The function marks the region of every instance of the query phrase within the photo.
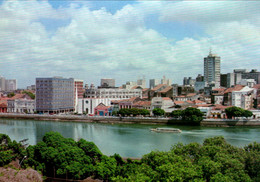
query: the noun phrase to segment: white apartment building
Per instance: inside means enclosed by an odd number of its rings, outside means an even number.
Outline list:
[[[78,106],[77,110],[79,114],[84,114],[82,113],[90,114],[94,114],[94,110],[96,106],[97,107],[100,103],[102,103],[107,106],[111,106],[111,99],[107,98],[82,98],[84,99],[79,99],[78,102]]]
[[[20,98],[22,99],[7,100],[7,112],[10,113],[34,113],[36,111],[35,100],[24,98]]]
[[[239,91],[233,91],[232,94],[232,106],[235,106],[240,107],[244,109],[250,109],[252,107],[253,99],[253,94],[255,89],[251,88],[250,88],[247,86],[244,87],[244,88]]]
[[[86,90],[85,94],[86,98],[108,98],[114,100],[126,99],[134,97],[138,97],[142,98],[142,89],[129,89],[111,88],[101,88],[97,89],[86,89]]]

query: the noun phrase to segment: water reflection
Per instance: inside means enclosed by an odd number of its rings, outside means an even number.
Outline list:
[[[149,128],[155,128],[158,126],[152,125],[118,124],[112,125],[108,124],[84,123],[48,121],[22,120],[12,120],[0,119],[0,133],[4,133],[9,135],[11,139],[19,141],[25,138],[29,139],[29,144],[33,145],[40,141],[46,132],[52,131],[56,131],[60,133],[65,137],[72,138],[77,141],[81,138],[94,142],[104,154],[111,155],[117,153],[124,157],[139,157],[154,150],[166,151],[179,142],[186,144],[193,142],[197,142],[202,144],[205,138],[217,136],[224,136],[227,141],[233,145],[242,147],[254,141],[260,142],[260,135],[259,137],[260,128],[213,128],[190,126],[176,126],[183,131],[182,133],[161,133],[151,132]],[[177,127],[175,126],[168,126],[171,127]]]

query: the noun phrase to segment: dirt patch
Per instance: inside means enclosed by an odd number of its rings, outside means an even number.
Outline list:
[[[1,167],[0,170],[0,182],[35,182],[43,182],[42,175],[40,174],[36,171],[32,169],[21,169],[19,170],[14,168],[14,169],[9,167],[7,168]]]

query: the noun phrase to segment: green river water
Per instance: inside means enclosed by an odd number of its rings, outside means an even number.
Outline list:
[[[89,141],[93,141],[99,148],[103,154],[110,155],[117,153],[124,157],[142,157],[142,155],[146,154],[153,150],[168,151],[171,147],[171,146],[180,142],[187,144],[193,142],[197,142],[202,144],[205,138],[217,136],[223,136],[230,144],[241,147],[255,141],[260,143],[260,128],[246,127],[218,128],[193,126],[166,126],[152,125],[130,124],[109,124],[87,123],[70,122],[48,121],[27,120],[13,119],[0,119],[0,133],[8,134],[12,140],[19,141],[23,139],[28,139],[29,144],[33,145],[40,141],[46,132],[52,131],[56,131],[60,133],[65,137],[73,138],[75,140],[82,138]],[[183,133],[161,133],[151,132],[150,129],[158,127],[172,127],[181,129]]]

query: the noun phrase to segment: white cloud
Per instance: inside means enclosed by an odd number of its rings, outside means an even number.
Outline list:
[[[33,84],[35,77],[44,76],[60,76],[80,78],[88,82],[99,83],[99,79],[103,77],[115,77],[118,83],[122,83],[128,80],[133,80],[144,74],[148,78],[160,78],[163,74],[181,83],[183,76],[194,76],[203,71],[203,58],[207,53],[210,47],[223,58],[224,71],[231,71],[234,64],[243,66],[244,60],[248,60],[254,56],[259,56],[258,51],[248,51],[248,47],[256,50],[259,45],[259,33],[257,23],[258,14],[252,19],[248,9],[254,8],[249,2],[246,8],[226,4],[214,6],[209,3],[204,8],[197,2],[186,4],[182,2],[159,2],[149,3],[143,2],[133,5],[127,5],[113,14],[103,8],[99,10],[91,11],[88,4],[83,4],[79,6],[74,2],[71,6],[55,9],[46,1],[37,1],[27,2],[14,1],[3,3],[0,7],[0,16],[4,15],[0,22],[0,62],[3,75],[7,77],[15,77],[25,84]],[[160,14],[160,20],[170,23],[175,21],[196,22],[202,26],[209,37],[202,37],[195,39],[191,37],[185,37],[180,41],[172,42],[155,30],[145,28],[145,17],[151,14]],[[39,20],[46,19],[69,20],[68,24],[60,27],[50,35],[46,27]],[[227,19],[225,13],[228,8],[232,9]],[[234,15],[239,13],[244,14],[243,18],[238,18]],[[212,23],[214,16],[217,22]]]

